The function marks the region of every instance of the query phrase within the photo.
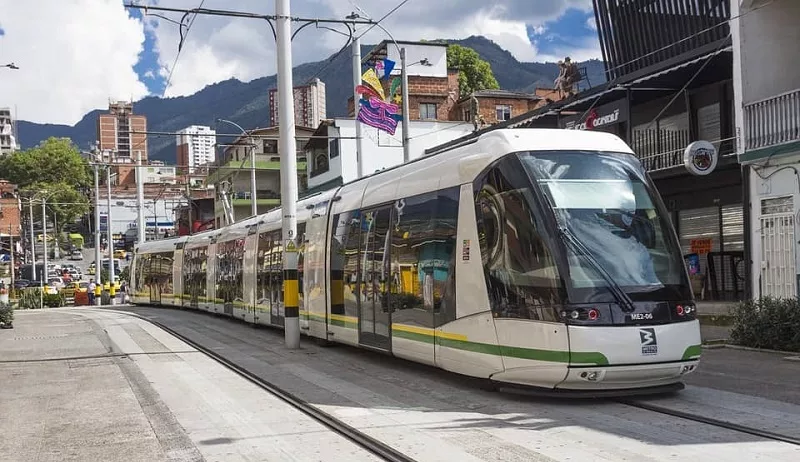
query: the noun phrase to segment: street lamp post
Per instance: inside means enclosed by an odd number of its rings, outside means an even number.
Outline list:
[[[95,162],[94,167],[95,217],[95,280],[95,305],[101,305],[101,295],[102,291],[101,280],[101,271],[102,267],[100,245],[101,240],[100,235],[100,211],[99,207],[100,203],[99,172],[99,165]]]
[[[217,119],[217,121],[228,123],[240,129],[244,135],[250,139],[251,146],[250,147],[251,185],[251,212],[252,216],[258,215],[257,203],[256,182],[255,146],[254,140],[251,135],[239,125],[231,121],[223,119]]]
[[[361,83],[362,68],[361,63],[361,48],[360,37],[355,34],[356,24],[354,20],[353,26],[352,61],[354,101],[354,120],[356,136],[356,150],[357,178],[363,177],[363,144],[362,125],[358,118],[360,107],[360,95],[357,88]],[[355,20],[360,17],[357,13],[353,13],[345,18]]]

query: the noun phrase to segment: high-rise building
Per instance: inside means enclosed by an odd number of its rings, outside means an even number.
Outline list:
[[[135,184],[135,167],[126,164],[135,164],[140,154],[143,162],[147,162],[147,137],[145,133],[147,129],[146,117],[142,115],[134,115],[133,110],[133,103],[121,101],[109,101],[109,114],[102,114],[98,116],[97,133],[98,149],[102,156],[102,161],[118,164],[117,169],[118,175],[117,184],[124,185]]]
[[[19,149],[16,138],[16,129],[15,122],[10,109],[6,108],[0,108],[0,155],[2,155]]]
[[[196,167],[209,163],[213,163],[215,159],[215,130],[207,126],[192,125],[177,132],[176,139],[178,168],[182,171],[190,174],[195,173]]]
[[[294,87],[293,92],[294,97],[295,119],[295,124],[300,127],[317,127],[321,121],[326,119],[326,96],[325,83],[316,77],[309,85]],[[277,88],[272,88],[269,92],[270,120],[270,127],[278,126],[278,101]]]

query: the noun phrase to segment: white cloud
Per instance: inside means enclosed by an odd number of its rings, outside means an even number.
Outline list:
[[[19,118],[36,122],[75,124],[88,110],[107,107],[108,99],[137,99],[147,95],[147,90],[133,69],[143,48],[144,34],[142,24],[128,15],[120,0],[73,0],[69,1],[35,0],[0,0],[0,26],[5,33],[0,39],[0,57],[5,62],[14,62],[21,68],[17,70],[0,69],[3,82],[0,86],[0,106],[18,106]]]
[[[499,0],[490,3],[483,0],[411,0],[381,23],[397,40],[410,40],[446,38],[460,39],[473,35],[483,35],[492,40],[522,61],[542,60],[528,36],[526,24],[540,25],[558,18],[569,7],[591,11],[591,0]],[[172,76],[166,96],[178,96],[191,94],[210,84],[234,77],[244,81],[276,73],[275,45],[271,30],[265,21],[260,20],[203,16],[198,16],[191,29]],[[294,0],[292,4],[292,16],[319,18],[343,18],[355,10],[354,3],[358,4],[374,19],[378,19],[398,4],[399,0],[376,2],[345,0]],[[338,50],[347,39],[333,32],[309,26],[299,33],[293,44],[293,65],[321,60]],[[179,38],[177,25],[151,16],[158,25],[154,29],[162,72],[168,74],[176,55]],[[274,2],[259,0],[238,0],[233,7],[228,0],[206,0],[203,7],[274,14]],[[362,44],[374,44],[388,37],[376,26],[362,40]],[[199,6],[199,0],[171,0],[169,7],[192,8]],[[179,21],[180,16],[172,14],[168,17]]]
[[[600,43],[593,37],[588,37],[574,41],[570,46],[564,45],[549,46],[549,54],[539,54],[536,59],[541,62],[556,62],[563,59],[568,56],[574,61],[578,62],[593,59],[598,59],[601,55]]]
[[[597,29],[596,19],[593,17],[589,17],[588,19],[587,17],[586,26],[590,29],[596,31]]]

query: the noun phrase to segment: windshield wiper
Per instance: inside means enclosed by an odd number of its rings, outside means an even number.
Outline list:
[[[583,255],[586,259],[605,280],[610,290],[620,305],[622,310],[629,313],[635,311],[634,303],[625,291],[615,282],[613,278],[594,257],[589,249],[586,248],[576,237],[569,228],[563,225],[559,225],[558,229],[563,239],[573,247],[577,254]]]

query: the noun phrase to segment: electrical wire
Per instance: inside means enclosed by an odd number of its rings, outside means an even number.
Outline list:
[[[729,33],[726,39],[722,40],[717,48],[713,53],[709,55],[700,67],[687,81],[679,91],[675,93],[675,94],[650,123],[646,126],[644,130],[650,129],[654,123],[656,123],[666,111],[674,102],[689,86],[701,73],[705,68],[717,55],[724,46],[727,46],[732,34]]]
[[[389,16],[395,12],[401,7],[406,4],[410,0],[403,0],[396,6],[368,28],[362,34],[358,36],[358,40],[363,37],[375,27],[379,24]]]
[[[169,72],[161,98],[164,98],[171,83],[171,79],[172,77],[183,47],[184,42],[188,38],[188,34],[199,13],[195,13],[188,25],[184,34],[182,27],[184,19],[181,20],[179,28],[179,33],[181,37],[178,47],[178,51]],[[206,0],[201,0],[198,9],[201,9]],[[184,14],[184,18],[190,13],[188,12]]]

